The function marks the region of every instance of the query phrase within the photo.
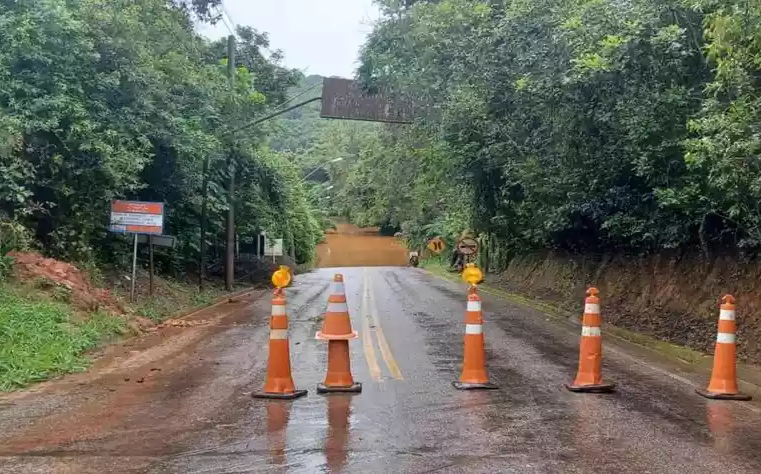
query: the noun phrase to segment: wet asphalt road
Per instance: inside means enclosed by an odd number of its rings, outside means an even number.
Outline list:
[[[631,355],[611,342],[604,351],[604,377],[619,384],[617,393],[606,395],[574,394],[562,387],[576,374],[578,327],[549,319],[537,311],[483,294],[490,379],[500,387],[499,391],[459,392],[450,385],[459,375],[463,334],[464,288],[413,268],[322,269],[299,277],[287,292],[292,365],[297,388],[310,389],[308,397],[289,402],[254,400],[249,393],[262,387],[266,367],[269,297],[256,298],[233,305],[213,330],[182,333],[162,343],[182,348],[153,357],[137,355],[102,378],[0,401],[0,473],[54,472],[231,473],[254,472],[545,473],[761,473],[761,405],[750,403],[707,401],[693,392],[705,380]],[[361,338],[351,342],[353,373],[363,384],[362,394],[319,396],[313,390],[325,375],[326,345],[313,339],[327,301],[329,284],[335,271],[343,272],[354,327]]]

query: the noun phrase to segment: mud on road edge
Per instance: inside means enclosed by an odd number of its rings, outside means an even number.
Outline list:
[[[32,395],[96,383],[132,366],[150,365],[157,360],[181,351],[204,337],[204,333],[224,329],[224,321],[239,312],[241,308],[256,301],[267,293],[268,288],[260,287],[251,287],[221,296],[211,304],[183,311],[143,333],[99,347],[89,352],[92,363],[85,371],[67,374],[31,385],[21,390],[10,392],[0,392],[0,405]],[[232,305],[228,310],[218,309],[226,304]]]
[[[267,288],[259,287],[250,287],[245,289],[223,295],[218,298],[212,303],[208,305],[197,306],[197,307],[182,311],[164,321],[164,322],[171,320],[183,320],[190,319],[198,313],[212,308],[228,302],[232,303],[249,294],[258,291],[263,291]]]
[[[605,346],[615,346],[628,357],[640,358],[644,363],[657,365],[656,370],[698,375],[704,379],[702,383],[707,384],[712,371],[713,356],[687,347],[657,339],[647,335],[619,327],[603,322],[602,332],[613,342],[608,342]],[[572,328],[581,327],[582,302],[579,303],[579,314],[574,314],[548,302],[488,285],[488,283],[479,285],[480,292],[509,302],[536,310],[550,318],[556,323]],[[737,363],[738,383],[742,392],[753,396],[755,400],[761,401],[761,366],[751,364]],[[432,275],[465,286],[458,274],[452,274],[439,264],[429,264],[421,269]],[[604,322],[604,295],[602,295],[603,317]],[[669,373],[673,377],[680,377]],[[688,379],[681,381],[687,383]]]

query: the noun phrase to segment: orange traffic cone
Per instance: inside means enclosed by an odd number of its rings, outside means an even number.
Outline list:
[[[590,392],[603,393],[613,391],[616,384],[602,382],[602,346],[601,323],[599,292],[597,288],[592,287],[587,290],[582,326],[582,335],[580,345],[580,351],[578,372],[575,381],[571,384],[565,385],[568,390],[575,392]]]
[[[481,305],[481,299],[474,285],[468,292],[468,298],[465,316],[465,329],[463,363],[462,372],[458,382],[453,382],[454,387],[461,390],[484,389],[498,389],[496,385],[490,383],[486,367],[486,356]]]
[[[706,390],[696,390],[697,393],[705,397],[715,399],[742,400],[750,400],[751,396],[739,394],[736,373],[736,348],[735,335],[736,331],[735,310],[735,298],[731,295],[725,295],[722,299],[719,318],[717,338],[715,348],[714,362],[711,379]]]
[[[275,289],[272,304],[267,376],[263,391],[251,395],[256,398],[285,399],[292,399],[307,395],[307,390],[296,390],[294,384],[291,373],[288,334],[287,336],[288,322],[286,311],[286,299],[281,289]]]
[[[322,330],[316,333],[316,338],[320,340],[346,340],[353,339],[358,337],[358,333],[352,330],[351,322],[346,298],[343,278],[343,274],[335,274],[334,279],[326,313],[324,318]]]
[[[317,385],[317,393],[342,392],[361,392],[362,388],[361,383],[355,382],[351,373],[349,341],[358,337],[358,333],[352,329],[345,292],[342,274],[336,274],[324,319],[322,330],[316,333],[316,339],[328,341],[328,365],[326,377],[323,383]]]

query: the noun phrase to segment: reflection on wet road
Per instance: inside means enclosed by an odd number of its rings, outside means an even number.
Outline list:
[[[451,388],[461,369],[465,289],[412,268],[342,268],[352,323],[361,336],[350,343],[354,378],[364,383],[362,394],[318,396],[313,389],[326,373],[326,345],[314,339],[335,271],[325,269],[297,277],[294,286],[287,290],[293,375],[297,388],[311,390],[308,397],[289,402],[251,399],[250,393],[263,385],[267,346],[269,301],[264,297],[241,309],[246,318],[208,337],[207,342],[173,358],[174,370],[163,370],[149,386],[94,384],[75,393],[49,392],[23,398],[0,410],[0,470],[4,472],[136,472],[159,473],[326,472],[409,473],[443,472],[588,473],[761,473],[761,409],[758,404],[706,400],[692,391],[706,380],[682,374],[675,377],[654,362],[639,360],[605,342],[604,377],[619,384],[617,393],[601,395],[571,393],[562,386],[576,374],[579,328],[547,320],[543,314],[483,294],[489,373],[500,390],[464,392]],[[89,411],[103,417],[104,424],[80,422]],[[44,430],[51,423],[59,423],[57,430]]]

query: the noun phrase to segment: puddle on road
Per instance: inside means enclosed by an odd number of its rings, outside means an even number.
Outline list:
[[[266,435],[269,457],[266,463],[273,468],[286,468],[300,472],[340,472],[347,465],[352,437],[352,426],[358,422],[352,415],[353,395],[336,394],[313,399],[309,404],[294,405],[289,402],[269,401],[266,408]]]

